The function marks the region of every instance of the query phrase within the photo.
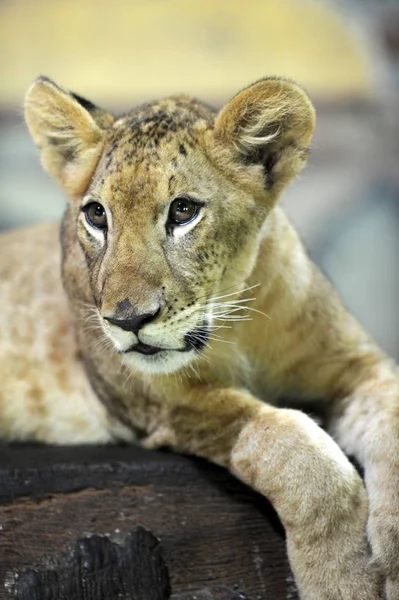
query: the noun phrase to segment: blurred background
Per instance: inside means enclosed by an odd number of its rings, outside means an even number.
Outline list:
[[[308,90],[317,108],[318,123],[309,166],[284,196],[283,203],[303,236],[312,256],[338,287],[346,303],[388,352],[399,358],[399,5],[396,0],[245,0],[112,0],[0,0],[0,229],[61,217],[65,199],[57,184],[41,171],[37,152],[24,125],[21,106],[26,89],[37,74],[45,74],[66,87],[117,113],[129,109],[136,103],[172,93],[189,92],[219,107],[242,86],[269,73],[293,77]]]

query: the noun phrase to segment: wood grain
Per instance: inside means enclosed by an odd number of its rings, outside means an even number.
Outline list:
[[[162,557],[159,541],[149,532],[141,527],[126,537],[124,544],[118,544],[103,536],[91,536],[77,541],[70,557],[64,565],[59,565],[49,569],[36,570],[30,569],[20,574],[15,587],[15,595],[18,600],[106,600],[114,598],[121,600],[168,600],[170,596],[170,588],[168,572]]]
[[[73,565],[78,540],[87,539],[83,544],[97,544],[123,557],[127,550],[133,564],[134,551],[126,549],[140,527],[160,541],[159,552],[169,575],[172,600],[284,600],[297,598],[287,561],[283,534],[276,515],[265,499],[254,493],[221,469],[202,461],[161,452],[147,452],[137,448],[119,447],[46,448],[38,447],[0,447],[0,600],[10,599],[17,590],[20,600],[37,600],[34,596],[26,595],[26,581],[32,586],[55,577],[57,581],[82,578],[81,563]],[[141,600],[141,595],[125,595],[132,591],[104,593],[116,578],[128,577],[118,570],[123,561],[121,557],[117,566],[96,574],[97,587],[90,588],[82,584],[64,597],[70,600],[131,600]],[[63,600],[64,596],[60,595],[42,596],[41,600]],[[18,588],[18,582],[25,582],[25,587]],[[155,600],[165,600],[160,594]],[[161,592],[167,597],[164,585]]]

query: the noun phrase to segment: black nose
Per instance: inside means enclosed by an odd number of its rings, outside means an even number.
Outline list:
[[[158,316],[160,312],[160,307],[153,313],[145,313],[134,316],[128,319],[119,319],[108,317],[103,318],[114,325],[119,327],[124,330],[131,332],[137,335],[140,329],[145,325],[153,321]]]

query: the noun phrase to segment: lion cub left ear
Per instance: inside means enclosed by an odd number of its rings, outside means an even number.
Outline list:
[[[225,148],[231,150],[227,153],[232,169],[242,166],[258,166],[257,170],[262,176],[261,185],[276,197],[293,177],[302,169],[306,162],[309,146],[315,126],[315,112],[311,102],[304,90],[290,80],[271,77],[259,81],[239,92],[221,111],[216,118],[214,134],[216,141]]]
[[[40,150],[42,165],[48,172],[59,180],[64,188],[72,195],[78,195],[84,193],[99,159],[104,145],[106,129],[110,127],[114,120],[112,115],[98,108],[90,102],[79,96],[63,89],[46,77],[39,77],[32,85],[26,94],[25,103],[25,116],[28,127],[33,138]]]

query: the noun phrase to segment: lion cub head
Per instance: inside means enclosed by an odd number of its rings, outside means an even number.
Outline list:
[[[254,267],[265,220],[281,191],[305,163],[314,125],[314,110],[305,92],[290,80],[272,78],[260,80],[237,94],[219,113],[197,100],[185,97],[173,97],[139,106],[125,116],[116,118],[77,95],[64,90],[47,78],[39,77],[28,91],[25,105],[27,125],[40,150],[44,168],[59,180],[70,196],[64,219],[63,236],[65,285],[71,301],[79,299],[83,281],[90,291],[89,300],[98,317],[98,335],[106,334],[124,361],[141,371],[156,373],[175,371],[196,357],[205,347],[210,334],[217,298],[232,286],[243,285]]]

